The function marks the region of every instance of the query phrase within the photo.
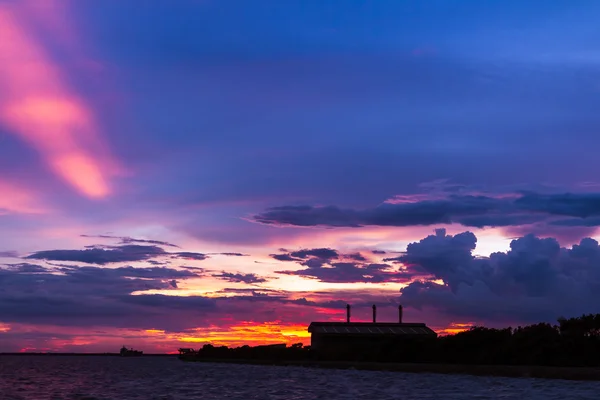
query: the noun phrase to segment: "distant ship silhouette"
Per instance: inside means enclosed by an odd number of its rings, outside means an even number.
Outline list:
[[[124,346],[123,346],[120,351],[120,356],[125,357],[139,356],[143,355],[143,351],[136,350],[132,349],[128,349]]]

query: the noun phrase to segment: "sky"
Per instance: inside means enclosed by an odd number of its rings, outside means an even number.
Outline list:
[[[379,321],[396,321],[398,304],[404,305],[405,322],[424,322],[443,335],[476,325],[499,327],[520,325],[597,312],[600,299],[600,181],[597,176],[600,118],[600,26],[600,3],[595,1],[363,0],[153,0],[145,2],[113,0],[0,0],[0,351],[118,351],[122,344],[149,352],[174,352],[178,347],[309,342],[307,327],[311,321],[344,321],[346,303],[352,304],[353,321],[369,321],[373,304],[377,304]]]

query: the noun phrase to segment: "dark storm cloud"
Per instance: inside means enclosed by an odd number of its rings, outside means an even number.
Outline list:
[[[442,229],[435,234],[409,245],[405,253],[393,260],[402,263],[415,273],[431,274],[432,278],[443,280],[444,285],[428,281],[416,281],[401,290],[403,303],[415,308],[430,307],[455,317],[491,321],[516,321],[531,322],[543,320],[551,321],[560,316],[568,316],[591,312],[600,299],[600,248],[597,241],[589,238],[583,239],[571,248],[562,248],[555,238],[540,238],[529,235],[513,240],[508,251],[492,253],[489,257],[476,257],[471,254],[477,240],[474,234],[466,232],[453,236],[447,235]]]
[[[250,284],[263,283],[267,281],[267,279],[260,277],[255,274],[251,273],[244,274],[240,273],[233,273],[222,271],[221,273],[212,275],[213,277],[224,280],[234,283],[243,283]]]
[[[550,222],[560,216],[570,216],[576,219],[556,223],[562,225],[600,226],[600,193],[572,193],[548,195],[528,192],[518,194],[506,197],[495,197],[480,195],[451,195],[443,199],[431,200],[417,200],[412,202],[386,203],[372,209],[344,209],[334,206],[315,207],[309,206],[288,206],[274,207],[254,216],[254,220],[264,224],[306,226],[357,227],[370,225],[383,226],[413,226],[457,223],[462,225],[481,228],[486,227],[504,227],[531,224],[545,221]]]

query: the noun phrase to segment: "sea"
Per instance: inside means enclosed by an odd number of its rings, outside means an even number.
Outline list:
[[[361,399],[376,400],[399,399],[405,400],[424,399],[600,399],[600,383],[537,379],[486,377],[416,373],[382,372],[347,370],[315,369],[308,368],[183,362],[173,357],[151,357],[129,358],[90,356],[0,356],[0,399],[54,400],[63,399],[93,400],[136,399],[178,399],[193,400],[231,399],[316,400]]]

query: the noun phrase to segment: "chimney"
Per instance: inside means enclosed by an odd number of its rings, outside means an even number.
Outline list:
[[[349,305],[348,303],[346,307],[347,311],[347,323],[350,323],[351,309],[350,303]]]
[[[375,303],[372,307],[373,311],[373,323],[376,323],[376,307]]]
[[[398,315],[399,321],[397,322],[402,323],[403,321],[403,309],[402,305],[399,305],[398,308]]]

